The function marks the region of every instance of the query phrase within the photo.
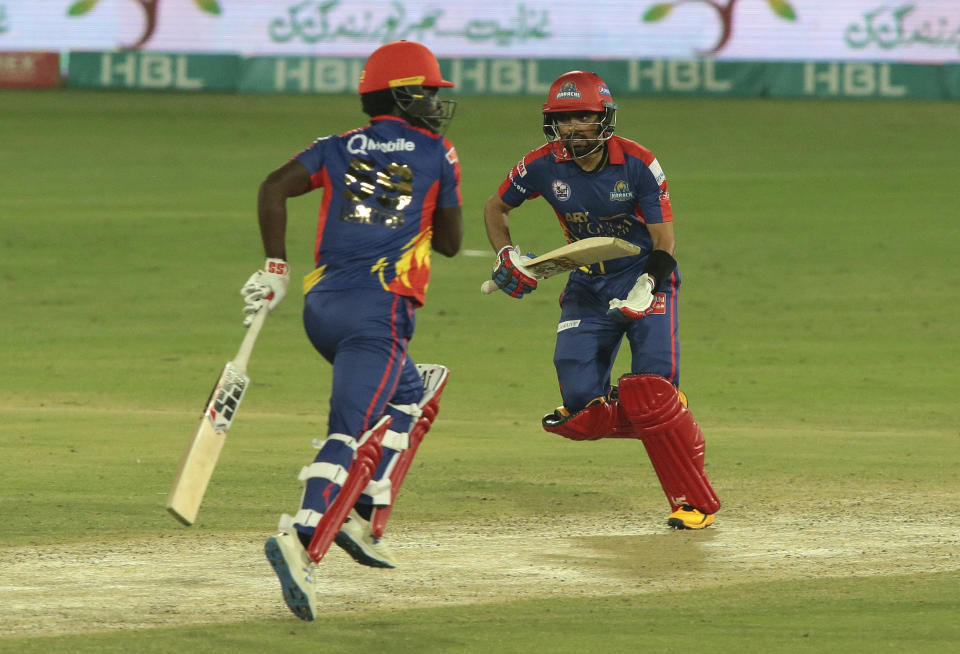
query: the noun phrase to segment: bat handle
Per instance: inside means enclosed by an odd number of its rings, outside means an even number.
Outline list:
[[[238,351],[232,362],[237,369],[244,373],[257,338],[264,324],[264,322],[269,312],[266,303],[254,317],[250,325]]]
[[[487,295],[491,294],[500,289],[493,280],[487,280],[482,284],[480,289],[482,294]]]

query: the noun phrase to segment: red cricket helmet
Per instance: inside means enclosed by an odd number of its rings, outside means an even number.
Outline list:
[[[361,94],[404,86],[439,87],[454,87],[453,83],[443,79],[438,62],[432,51],[422,44],[413,41],[399,40],[384,45],[376,49],[368,58],[361,73],[358,92]]]
[[[547,101],[543,106],[543,113],[550,113],[578,111],[590,111],[603,113],[610,107],[617,109],[606,83],[594,73],[582,71],[570,71],[557,78],[552,84],[548,92]]]
[[[546,101],[543,106],[543,130],[548,142],[561,141],[556,125],[557,114],[572,112],[593,112],[602,114],[600,119],[596,146],[591,152],[596,151],[603,143],[612,137],[616,124],[616,116],[617,106],[606,83],[595,73],[576,70],[568,72],[560,76],[551,84]]]

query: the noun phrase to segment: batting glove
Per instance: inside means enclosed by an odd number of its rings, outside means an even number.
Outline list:
[[[499,288],[512,297],[519,298],[537,288],[538,281],[536,277],[522,265],[533,258],[532,254],[522,255],[516,246],[504,246],[498,253],[498,258],[491,277]]]
[[[266,305],[268,311],[272,311],[285,296],[290,279],[289,266],[285,260],[273,258],[267,258],[263,269],[257,271],[249,278],[240,291],[244,298],[245,304],[243,311],[244,316],[243,325],[249,327],[255,315]]]
[[[653,293],[655,282],[649,273],[643,273],[639,278],[625,299],[616,299],[610,300],[607,315],[616,321],[627,321],[639,319],[653,312],[653,304],[655,297]]]

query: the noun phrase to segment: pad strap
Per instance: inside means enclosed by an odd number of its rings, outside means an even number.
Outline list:
[[[327,439],[313,439],[313,447],[316,449],[321,449],[328,440],[334,440],[342,442],[354,451],[355,453],[359,445],[358,441],[354,437],[347,434],[338,433],[328,434]]]
[[[401,404],[403,405],[389,403],[388,406],[400,412],[413,417],[416,418],[420,416],[422,412],[419,404]]]
[[[309,528],[315,528],[322,518],[324,514],[308,509],[301,509],[292,517],[287,514],[282,515],[279,526],[281,531],[289,531],[289,528],[298,525]],[[288,524],[289,527],[284,527]]]
[[[384,447],[399,451],[407,449],[410,443],[409,432],[402,432],[402,433],[391,430],[387,430],[383,438],[382,445]]]
[[[314,462],[308,466],[304,466],[297,477],[301,481],[305,481],[315,478],[320,478],[329,480],[335,484],[342,485],[347,478],[348,472],[343,466],[327,462]]]

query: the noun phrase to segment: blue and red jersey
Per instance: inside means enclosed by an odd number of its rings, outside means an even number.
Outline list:
[[[607,143],[607,163],[598,170],[588,172],[580,169],[560,142],[548,143],[526,154],[512,169],[497,191],[502,201],[515,208],[526,200],[542,195],[553,208],[568,242],[596,236],[617,237],[642,247],[645,251],[639,255],[605,262],[589,267],[592,274],[614,274],[630,269],[642,268],[653,244],[646,224],[672,222],[673,218],[666,178],[654,155],[641,144],[615,135]],[[574,276],[588,273],[574,271]]]
[[[418,307],[423,304],[429,280],[433,215],[436,208],[461,206],[460,170],[454,147],[448,139],[392,116],[375,116],[366,127],[321,138],[295,157],[310,172],[312,189],[324,188],[319,215],[315,248],[315,270],[305,279],[305,290],[341,290],[355,288],[382,288],[395,294],[410,297]]]

